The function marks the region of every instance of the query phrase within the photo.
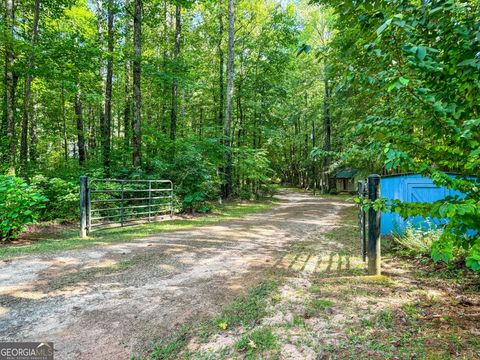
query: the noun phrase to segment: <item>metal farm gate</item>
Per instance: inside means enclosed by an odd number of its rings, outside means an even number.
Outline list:
[[[114,224],[119,224],[122,226],[129,222],[141,220],[146,220],[150,221],[160,215],[168,214],[173,215],[173,183],[169,180],[128,180],[106,179],[90,179],[83,175],[80,179],[80,231],[81,237],[85,237],[91,231]]]
[[[358,223],[360,232],[361,250],[362,258],[365,263],[367,256],[367,222],[366,224],[367,218],[366,213],[363,208],[362,204],[359,204],[359,211],[358,215],[359,215]],[[367,198],[367,180],[360,180],[357,184],[358,193],[359,197],[363,199]]]

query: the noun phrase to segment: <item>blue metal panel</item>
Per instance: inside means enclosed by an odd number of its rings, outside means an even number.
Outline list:
[[[382,177],[380,185],[382,197],[390,200],[395,199],[408,202],[426,202],[431,203],[445,198],[446,196],[461,195],[461,193],[450,190],[444,187],[437,187],[430,178],[422,176],[418,174],[406,174],[400,175]],[[395,213],[382,213],[381,224],[381,235],[399,234],[403,233],[406,227],[408,222],[419,227],[428,228],[429,223],[439,225],[446,220],[440,219],[425,219],[421,217],[411,217],[405,220]]]

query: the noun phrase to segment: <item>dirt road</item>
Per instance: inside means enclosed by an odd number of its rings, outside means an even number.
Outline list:
[[[110,244],[79,250],[64,251],[46,255],[24,257],[0,263],[0,341],[54,341],[57,359],[127,359],[132,354],[150,348],[152,342],[170,333],[182,324],[208,317],[220,311],[222,305],[258,281],[258,274],[275,265],[284,250],[294,241],[307,241],[335,227],[339,218],[338,213],[342,208],[353,205],[337,200],[323,199],[295,192],[282,192],[278,197],[282,200],[276,208],[268,212],[249,216],[235,221],[227,221],[194,229],[167,233],[120,244]]]

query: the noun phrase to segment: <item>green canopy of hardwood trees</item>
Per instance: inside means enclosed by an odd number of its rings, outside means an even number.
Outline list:
[[[284,178],[293,183],[314,183],[310,153],[320,132],[322,84],[317,82],[322,70],[314,57],[297,58],[296,54],[299,44],[309,40],[315,32],[313,22],[321,15],[318,8],[286,1],[274,1],[113,0],[101,1],[73,0],[2,0],[0,41],[2,77],[2,115],[0,131],[1,171],[30,179],[37,174],[74,181],[82,174],[100,177],[131,177],[172,178],[182,194],[202,192],[202,198],[236,195],[249,197],[267,190],[267,185],[278,178]],[[198,186],[192,189],[184,182],[196,182]]]

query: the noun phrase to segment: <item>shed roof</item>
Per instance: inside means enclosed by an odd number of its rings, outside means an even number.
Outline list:
[[[357,174],[359,170],[358,169],[350,168],[346,168],[341,170],[334,176],[337,178],[352,178]]]

